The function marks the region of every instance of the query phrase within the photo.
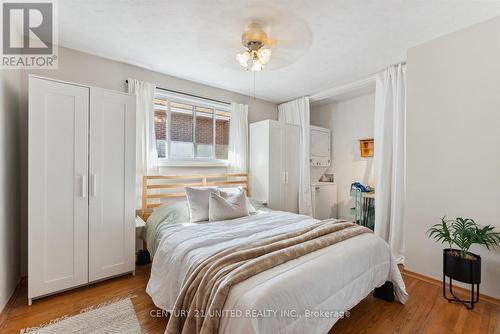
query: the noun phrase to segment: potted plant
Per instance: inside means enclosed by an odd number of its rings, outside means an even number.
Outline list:
[[[470,247],[474,244],[484,245],[488,250],[500,244],[500,233],[494,231],[494,227],[490,225],[480,227],[473,219],[467,218],[457,218],[453,220],[449,220],[443,217],[440,223],[434,225],[427,231],[429,236],[439,242],[447,244],[449,247],[443,250],[443,289],[444,297],[450,301],[459,301],[465,304],[467,308],[472,309],[474,305],[479,299],[479,286],[481,279],[481,258],[479,255],[469,252]],[[464,301],[456,297],[453,292],[452,279],[471,284],[471,297],[470,301]],[[446,275],[450,280],[449,288],[453,298],[446,297],[445,282]],[[474,298],[474,285],[477,285],[476,298]]]

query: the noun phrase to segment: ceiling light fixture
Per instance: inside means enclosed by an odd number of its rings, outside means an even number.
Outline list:
[[[272,53],[270,46],[271,46],[272,42],[262,28],[259,23],[252,23],[242,35],[242,45],[247,49],[235,56],[240,65],[247,70],[254,72],[263,70],[266,65],[270,60]]]

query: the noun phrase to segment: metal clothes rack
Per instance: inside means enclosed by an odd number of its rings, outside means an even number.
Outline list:
[[[366,193],[368,192],[363,192],[359,189],[351,189],[351,197],[353,197],[354,202],[354,206],[351,210],[351,213],[354,217],[354,221],[358,224],[369,228],[373,230],[374,229],[375,207],[375,201],[374,192]]]

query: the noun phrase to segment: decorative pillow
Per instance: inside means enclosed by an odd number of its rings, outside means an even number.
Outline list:
[[[185,187],[186,195],[189,209],[190,221],[192,223],[209,220],[209,199],[210,193],[214,193],[218,195],[220,193],[216,187]]]
[[[248,216],[247,200],[244,192],[240,192],[230,196],[226,198],[216,193],[212,192],[209,198],[209,221],[219,221],[233,219],[241,217]]]
[[[227,199],[227,198],[239,193],[242,192],[244,193],[246,198],[247,198],[247,202],[246,204],[250,215],[251,214],[258,212],[257,211],[253,205],[250,200],[246,195],[242,187],[240,186],[236,186],[238,187],[218,187],[221,196]]]

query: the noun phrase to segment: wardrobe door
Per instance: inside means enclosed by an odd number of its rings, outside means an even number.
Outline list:
[[[88,199],[87,195],[88,151],[89,88],[30,77],[29,82],[28,163],[28,298],[30,299],[83,284],[88,283]]]
[[[94,88],[91,89],[90,134],[89,215],[89,280],[93,281],[135,270],[135,138],[135,98],[131,95]]]
[[[283,127],[280,123],[273,121],[269,121],[269,139],[267,144],[269,147],[269,160],[268,164],[269,172],[269,193],[268,206],[274,210],[284,210],[283,206],[284,204],[283,200],[284,192],[283,186],[285,178],[285,174],[283,168],[283,163],[284,131]]]
[[[300,177],[300,147],[301,143],[300,136],[300,128],[292,125],[286,125],[284,130],[285,136],[283,152],[285,152],[285,160],[284,164],[285,174],[285,183],[283,195],[284,199],[284,211],[297,213],[299,208],[298,205],[299,183]]]

